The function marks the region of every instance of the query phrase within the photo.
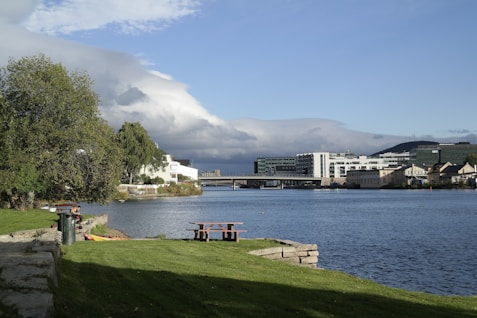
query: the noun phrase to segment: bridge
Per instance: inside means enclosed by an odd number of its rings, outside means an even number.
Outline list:
[[[318,177],[314,177],[306,175],[264,175],[254,174],[252,175],[241,175],[219,176],[200,176],[199,179],[203,185],[231,184],[235,190],[236,186],[236,182],[245,182],[249,185],[249,181],[255,181],[255,184],[265,185],[267,181],[271,182],[275,181],[279,183],[276,187],[284,188],[285,183],[292,184],[305,183],[309,183],[321,185],[321,183],[324,178]]]

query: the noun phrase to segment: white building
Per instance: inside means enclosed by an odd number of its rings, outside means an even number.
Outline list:
[[[379,158],[385,159],[384,160],[384,162],[388,164],[389,167],[391,167],[395,168],[403,166],[403,165],[411,160],[411,156],[410,152],[402,152],[398,153],[392,152],[385,152],[387,153],[379,154]]]
[[[329,174],[330,154],[329,152],[313,152],[315,153],[296,154],[296,174],[301,175],[307,175],[315,177],[329,178]]]
[[[302,174],[320,178],[346,178],[348,171],[361,170],[380,170],[389,166],[388,165],[383,158],[369,158],[366,156],[356,156],[348,154],[323,152],[313,152],[315,153],[297,154],[296,156],[297,174]]]
[[[166,184],[173,182],[176,183],[178,182],[178,175],[181,175],[189,179],[194,181],[198,180],[198,169],[181,165],[178,161],[173,161],[171,155],[165,155],[165,166],[155,170],[150,166],[145,166],[141,169],[140,174],[145,174],[153,179],[159,177],[163,179]]]
[[[346,156],[338,155],[340,156],[330,155],[330,178],[342,178],[347,176],[348,171],[359,170],[380,170],[389,166],[385,163],[384,159],[378,158],[369,158],[366,156]]]

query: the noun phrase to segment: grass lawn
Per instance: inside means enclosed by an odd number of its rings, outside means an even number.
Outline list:
[[[56,213],[45,210],[36,210],[18,211],[7,209],[0,209],[0,235],[7,234],[18,231],[45,228],[49,228],[52,224],[56,223],[59,217]]]
[[[242,239],[239,243],[218,241],[205,242],[173,240],[138,240],[98,242],[90,241],[79,241],[69,246],[61,246],[64,254],[57,264],[58,287],[53,287],[56,317],[275,317],[477,317],[477,297],[447,297],[388,288],[375,283],[335,271],[308,269],[247,254],[246,251],[274,246],[273,242]],[[35,229],[48,227],[58,219],[56,213],[36,210],[23,212],[0,210],[0,234],[6,234],[20,230]]]
[[[48,228],[53,224],[57,224],[59,217],[56,212],[50,212],[46,210],[36,209],[23,211],[19,211],[8,209],[0,209],[0,235],[7,234],[18,231],[37,229]],[[93,215],[83,214],[83,220],[87,220],[89,218],[94,217]]]
[[[55,289],[55,316],[62,317],[272,317],[444,317],[477,317],[477,297],[446,297],[388,288],[375,283],[335,271],[309,269],[250,255],[245,252],[277,244],[269,241],[242,240],[238,243],[218,241],[205,242],[174,240],[130,240],[102,242],[82,241],[62,248],[65,253],[59,264],[59,287]]]

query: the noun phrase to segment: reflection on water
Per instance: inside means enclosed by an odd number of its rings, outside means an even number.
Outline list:
[[[161,198],[153,200],[114,202],[107,206],[82,205],[84,213],[100,214],[107,213],[109,217],[109,226],[123,231],[132,237],[137,238],[164,234],[169,238],[192,238],[190,221],[242,221],[247,232],[242,237],[270,237],[293,240],[304,243],[316,243],[319,247],[319,266],[342,271],[391,286],[440,294],[457,294],[464,295],[477,294],[477,251],[475,233],[477,226],[477,191],[451,190],[428,191],[422,190],[262,190],[243,189],[235,191],[225,188],[206,188],[203,195],[194,197]]]

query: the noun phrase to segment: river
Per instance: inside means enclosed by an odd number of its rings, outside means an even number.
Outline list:
[[[277,238],[317,244],[320,253],[318,267],[341,271],[378,282],[387,286],[444,295],[477,295],[477,191],[473,190],[267,190],[242,189],[234,191],[226,187],[206,187],[202,196],[177,197],[138,201],[130,200],[123,203],[113,202],[105,206],[82,204],[82,213],[99,214],[107,213],[109,217],[109,226],[122,231],[134,238],[150,237],[162,234],[169,238],[193,238],[193,233],[189,231],[192,221],[240,221],[245,223],[240,227],[248,231],[240,237],[257,238]]]

